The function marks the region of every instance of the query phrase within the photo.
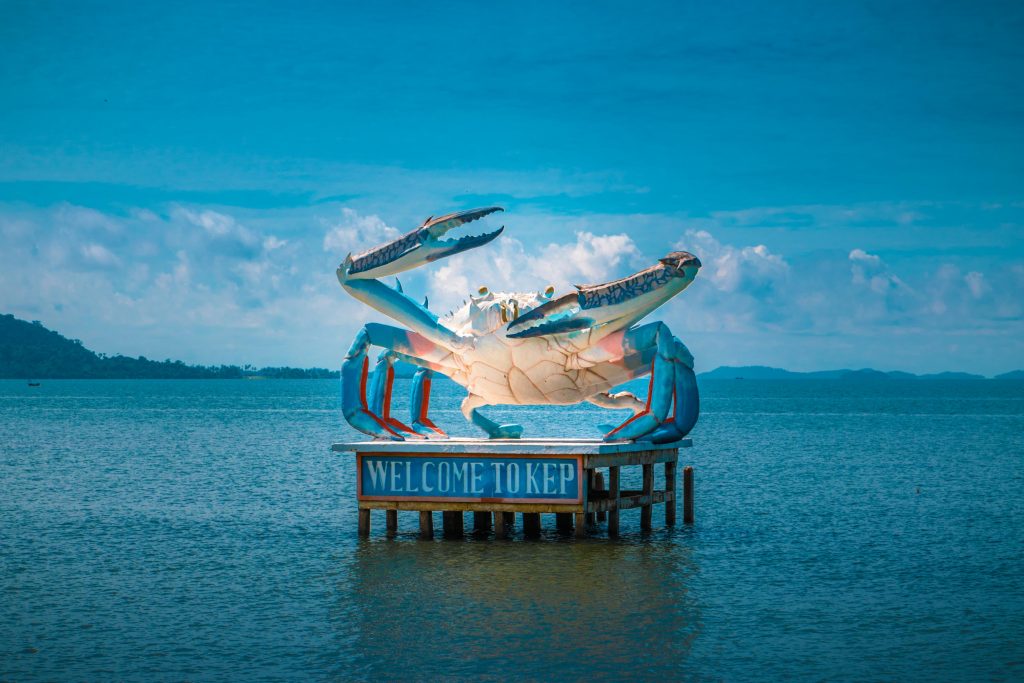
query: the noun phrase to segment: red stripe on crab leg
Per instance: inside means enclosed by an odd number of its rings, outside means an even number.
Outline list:
[[[384,422],[393,429],[407,434],[415,438],[423,438],[420,434],[416,433],[413,429],[390,416],[390,412],[394,375],[394,371],[393,367],[389,362],[386,372],[386,376],[382,408],[382,418]]]
[[[367,382],[369,371],[369,359],[364,356],[362,360],[360,374],[358,394],[359,412],[363,416],[371,418],[374,423],[386,432],[401,439],[401,435],[392,429],[383,421],[368,409],[366,390]],[[346,418],[354,427],[361,428],[352,421],[357,419],[355,415],[346,415]],[[343,371],[347,369],[343,367]]]
[[[431,386],[432,370],[422,366],[414,376],[412,390],[410,412],[413,430],[429,438],[432,434],[447,439],[447,434],[433,423],[428,416]]]
[[[605,440],[610,440],[625,427],[633,422],[640,417],[650,413],[651,400],[654,389],[654,365],[652,361],[651,368],[651,372],[645,408],[628,419],[616,428],[612,430],[605,435]]]

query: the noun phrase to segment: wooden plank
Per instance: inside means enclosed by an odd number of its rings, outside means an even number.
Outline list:
[[[595,491],[606,492],[605,479],[603,472],[596,472],[595,477]],[[596,522],[604,522],[607,518],[607,512],[603,510],[596,512]]]
[[[386,537],[393,538],[397,535],[398,521],[398,510],[386,510]]]
[[[583,510],[583,503],[564,504],[554,504],[483,502],[445,502],[423,501],[393,501],[363,500],[359,502],[359,509],[388,509],[422,511],[426,510],[435,511],[504,511],[521,513],[526,512],[551,513],[574,513]]]
[[[653,464],[643,464],[642,469],[643,494],[645,498],[653,495]],[[640,525],[642,530],[647,530],[651,529],[652,515],[652,504],[648,503],[641,506],[641,516]]]
[[[690,439],[668,444],[657,444],[627,441],[607,442],[596,439],[544,439],[520,440],[452,438],[452,439],[415,441],[372,441],[336,443],[330,448],[334,452],[340,452],[388,454],[401,453],[495,455],[583,455],[587,456],[618,455],[639,452],[668,452],[693,445]]]
[[[674,493],[676,488],[676,462],[667,462],[665,465],[665,491]],[[674,494],[665,502],[665,522],[667,526],[673,526],[676,521],[676,502]]]
[[[508,530],[505,522],[506,520],[504,512],[494,512],[494,524],[495,538],[502,539],[508,538]]]
[[[609,467],[609,482],[608,493],[606,501],[609,505],[608,510],[608,532],[610,536],[614,537],[619,534],[620,511],[620,468],[616,466]]]
[[[573,514],[568,512],[564,513],[558,512],[560,513],[556,513],[556,528],[561,532],[567,532],[572,530],[573,524]]]
[[[419,515],[420,538],[425,540],[429,540],[433,538],[433,513],[430,511],[421,511]]]
[[[473,512],[474,532],[479,533],[488,533],[491,528],[491,513],[480,511]]]
[[[690,465],[683,469],[683,493],[684,523],[689,524],[694,524],[694,492],[693,469]]]
[[[368,537],[370,532],[370,510],[366,509],[360,508],[358,514],[358,535],[361,537]]]
[[[615,509],[623,510],[664,503],[669,498],[675,495],[670,492],[656,490],[649,496],[645,495],[638,491],[632,492],[622,492],[618,499],[617,507],[613,499],[606,499],[594,501],[588,504],[588,509],[597,512],[604,510],[608,511],[610,525]]]
[[[667,462],[678,459],[678,443],[671,448],[662,450],[652,450],[611,454],[584,455],[584,469],[591,469],[615,466],[641,465]]]
[[[533,538],[541,536],[541,518],[540,513],[523,513],[523,531],[525,536]]]

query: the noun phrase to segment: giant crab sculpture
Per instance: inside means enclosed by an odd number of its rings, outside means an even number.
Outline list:
[[[431,378],[436,371],[468,389],[461,406],[462,414],[491,438],[519,438],[522,426],[496,423],[479,412],[486,405],[568,405],[586,401],[605,408],[633,410],[633,416],[605,435],[605,440],[648,440],[659,443],[676,441],[686,435],[698,420],[699,400],[691,353],[662,322],[634,325],[691,284],[702,263],[689,252],[672,252],[644,271],[605,284],[577,286],[577,291],[554,299],[554,287],[538,292],[490,292],[484,286],[460,308],[441,318],[403,293],[400,283],[394,289],[378,280],[493,241],[503,230],[452,240],[441,239],[452,229],[503,209],[492,207],[457,212],[429,220],[400,238],[346,259],[336,271],[341,285],[351,295],[403,325],[407,329],[371,322],[358,333],[342,364],[342,414],[355,429],[379,439],[394,440],[447,437],[428,417]],[[419,367],[413,378],[410,421],[405,425],[390,414],[394,361],[400,359]],[[629,392],[609,393],[613,387],[650,373],[648,396],[642,401]],[[368,353],[373,345],[384,349],[370,375]]]

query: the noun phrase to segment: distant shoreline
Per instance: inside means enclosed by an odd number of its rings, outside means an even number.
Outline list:
[[[25,321],[8,314],[0,316],[0,379],[11,380],[92,379],[237,379],[260,380],[287,379],[339,379],[340,371],[323,368],[266,367],[258,368],[251,365],[224,365],[214,366],[188,365],[181,361],[155,361],[142,356],[135,358],[119,355],[109,356],[89,350],[78,340],[69,339],[45,327],[38,321]],[[766,366],[724,366],[697,375],[702,380],[776,380],[789,381],[835,379],[850,381],[935,380],[973,381],[990,379],[981,375],[962,372],[945,372],[921,375],[898,371],[885,372],[872,369],[847,369],[806,372],[797,372]],[[395,366],[395,377],[410,378],[417,368],[399,361]],[[1024,380],[1024,370],[1015,370],[990,378],[996,380]]]

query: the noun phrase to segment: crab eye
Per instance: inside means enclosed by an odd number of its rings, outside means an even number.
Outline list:
[[[519,317],[519,305],[517,300],[512,300],[512,319],[514,320]]]
[[[483,285],[481,285],[478,289],[478,294],[481,296],[488,294],[489,290],[487,286]]]
[[[500,313],[501,319],[503,323],[508,323],[508,311],[507,307],[504,303],[500,303]]]
[[[554,285],[549,285],[545,288],[544,293],[544,297],[546,298],[550,298],[553,294],[555,290],[555,289]]]

